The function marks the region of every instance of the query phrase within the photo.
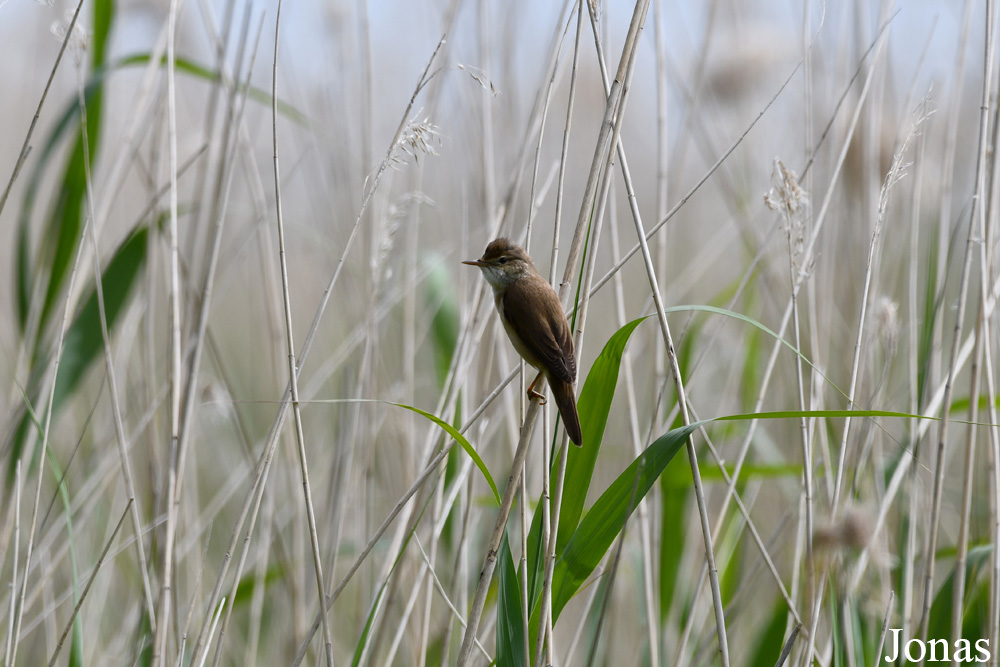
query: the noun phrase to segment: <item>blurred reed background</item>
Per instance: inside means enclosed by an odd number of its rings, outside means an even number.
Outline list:
[[[786,647],[785,664],[862,665],[878,661],[883,628],[902,628],[902,638],[986,639],[1000,651],[998,511],[996,195],[997,78],[993,2],[609,2],[301,2],[282,5],[276,50],[277,2],[94,0],[53,4],[1,1],[0,132],[0,239],[6,288],[0,291],[4,434],[0,458],[0,665],[258,664],[449,665],[458,663],[468,618],[480,616],[468,664],[774,665]],[[537,420],[490,588],[475,596],[526,414],[516,360],[478,270],[461,266],[501,233],[523,242],[575,314],[584,445],[560,466],[565,439],[551,403]],[[699,426],[690,438],[700,471],[695,484],[683,421],[741,416]],[[685,391],[682,411],[665,341],[670,334]],[[289,390],[291,350],[301,372]],[[649,235],[648,252],[637,252],[639,228]],[[706,526],[715,569],[706,567]]]

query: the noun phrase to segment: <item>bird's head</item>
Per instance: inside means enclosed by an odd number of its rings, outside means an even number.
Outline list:
[[[514,282],[535,269],[530,257],[523,248],[505,238],[501,237],[491,242],[487,247],[482,257],[476,260],[463,261],[464,264],[480,267],[485,278],[495,289],[499,289]]]

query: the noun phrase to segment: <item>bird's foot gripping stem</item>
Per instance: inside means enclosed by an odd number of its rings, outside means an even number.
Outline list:
[[[543,374],[539,372],[534,380],[528,388],[526,392],[530,401],[533,398],[538,400],[539,405],[542,406],[546,405],[547,401],[546,397],[542,394],[534,390],[534,388],[538,381],[542,378]]]

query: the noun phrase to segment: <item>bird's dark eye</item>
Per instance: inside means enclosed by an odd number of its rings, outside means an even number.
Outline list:
[[[509,261],[507,256],[503,256],[498,259],[498,263],[501,264],[505,264]]]

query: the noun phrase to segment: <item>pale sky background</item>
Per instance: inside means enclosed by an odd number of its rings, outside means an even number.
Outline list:
[[[708,89],[699,108],[717,151],[723,149],[759,112],[801,59],[803,2],[727,1],[712,3],[684,0],[662,4],[662,21],[672,75],[668,97],[671,141],[685,128],[684,90],[696,71],[710,5],[717,11],[706,67]],[[449,178],[442,174],[435,180],[446,190],[462,189],[465,165],[453,158],[467,155],[478,145],[479,108],[467,104],[469,95],[482,95],[457,65],[479,68],[500,93],[492,102],[495,126],[503,128],[496,169],[506,170],[523,135],[561,3],[521,1],[464,2],[449,41],[447,90],[432,122],[440,129],[440,155],[458,170]],[[278,94],[322,126],[335,151],[359,151],[360,79],[357,3],[299,0],[284,4]],[[915,80],[918,100],[933,86],[932,101],[940,108],[955,91],[954,73],[963,17],[963,3],[940,0],[900,1],[888,40],[889,57],[885,81],[886,129],[889,139],[910,111],[900,108]],[[373,83],[370,144],[376,158],[381,155],[441,32],[445,3],[381,0],[369,3]],[[9,0],[0,7],[0,37],[7,55],[0,60],[0,179],[8,179],[59,45],[51,29],[73,5],[60,0],[49,6],[33,0]],[[861,2],[868,13],[859,19],[850,3],[810,3],[812,32],[819,31],[814,52],[815,137],[850,77],[877,24],[877,3]],[[804,137],[800,125],[803,95],[800,72],[747,143],[748,161],[761,168],[748,169],[747,191],[755,199],[766,190],[772,158],[781,154],[792,164],[804,162]],[[643,38],[643,56],[636,69],[623,137],[627,146],[655,146],[656,91],[654,52],[654,13],[651,9]],[[166,0],[121,0],[110,44],[111,59],[148,50],[166,18]],[[178,28],[177,54],[211,67],[213,59],[204,25],[207,11],[218,24],[224,5],[220,0],[186,0]],[[978,17],[964,46],[968,62],[962,109],[962,141],[973,141],[982,56],[982,17]],[[57,117],[74,98],[77,75],[71,57],[62,64],[32,141],[38,151]],[[131,107],[139,69],[112,76],[103,140],[114,142]],[[252,27],[263,17],[264,25],[253,81],[270,90],[275,1],[252,3]],[[6,282],[12,275],[12,244],[20,197],[37,152],[30,159],[0,220],[0,266]],[[603,6],[610,37],[605,53],[616,64],[633,5],[617,0]],[[194,118],[202,128],[205,87],[189,80],[179,83],[178,120]],[[592,84],[580,96],[581,108],[601,112],[592,42],[582,49],[581,82]],[[245,119],[259,146],[258,158],[266,162],[270,146],[270,109],[258,104]],[[490,55],[484,63],[478,43],[480,6],[489,10]],[[573,146],[582,161],[592,153],[593,127],[582,125]],[[652,157],[635,149],[638,181],[652,173]],[[205,140],[196,132],[181,135],[181,155]],[[351,173],[344,188],[358,198],[365,174]],[[689,186],[693,173],[677,175],[672,199]],[[0,310],[11,312],[10,288],[0,294]],[[444,210],[441,217],[475,215],[467,210]],[[703,150],[698,163],[710,164],[716,157]],[[89,26],[89,3],[81,16]],[[8,330],[2,347],[11,344]],[[237,0],[237,13],[247,5]],[[561,106],[552,118],[565,114]]]

